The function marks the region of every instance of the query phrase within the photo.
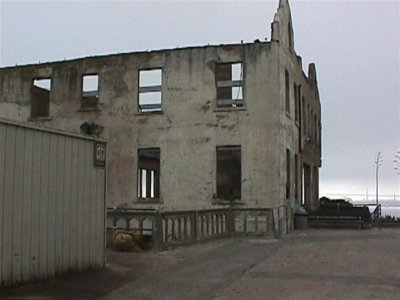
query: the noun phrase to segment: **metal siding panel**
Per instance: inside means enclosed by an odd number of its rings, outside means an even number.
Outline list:
[[[44,132],[42,137],[41,152],[41,164],[40,169],[41,177],[40,186],[41,184],[40,201],[39,205],[40,207],[39,234],[39,278],[45,278],[47,274],[48,254],[48,217],[49,187],[49,142],[49,134]]]
[[[103,266],[104,262],[105,235],[104,229],[105,223],[105,218],[104,211],[105,213],[104,200],[104,169],[97,169],[97,182],[96,186],[97,190],[97,195],[96,199],[97,205],[97,210],[96,208],[97,214],[96,219],[98,220],[97,225],[97,241],[96,246],[97,250],[96,263],[97,266]]]
[[[62,238],[62,271],[65,272],[69,270],[70,266],[70,258],[71,238],[70,234],[71,228],[71,223],[70,219],[71,211],[72,185],[72,180],[73,176],[72,169],[72,143],[73,139],[69,138],[65,138],[65,155],[64,178],[64,196],[63,203]]]
[[[97,184],[96,168],[94,168],[92,162],[92,166],[90,171],[91,175],[90,204],[90,248],[90,259],[91,265],[96,265],[96,257],[98,249],[96,245],[97,237],[96,238],[97,232],[97,223],[98,219],[97,212],[97,193],[96,182]],[[93,143],[91,152],[93,156],[93,154]]]
[[[31,213],[32,205],[32,191],[33,153],[34,143],[33,139],[34,131],[27,129],[25,132],[25,146],[23,150],[24,152],[24,165],[23,169],[24,175],[24,179],[22,187],[23,192],[22,213],[22,248],[23,252],[22,257],[22,280],[25,281],[29,280],[31,276],[30,266],[31,260],[31,234],[32,236],[31,227],[32,217]]]
[[[22,199],[23,195],[21,186],[23,185],[24,175],[23,171],[24,161],[24,152],[25,128],[16,128],[15,158],[14,169],[14,178],[13,182],[14,188],[13,207],[12,238],[12,267],[13,275],[12,279],[13,283],[21,282],[21,274],[22,238]]]
[[[62,271],[63,264],[62,260],[63,244],[63,210],[65,194],[64,188],[65,162],[65,141],[67,137],[58,135],[57,138],[57,164],[56,183],[57,191],[56,189],[55,210],[55,271],[56,275]]]
[[[49,174],[48,189],[49,193],[48,202],[48,220],[47,224],[48,240],[47,254],[48,258],[47,267],[47,276],[54,276],[55,272],[55,246],[56,234],[57,230],[55,216],[56,218],[56,208],[55,204],[56,194],[57,165],[57,136],[52,134],[48,134],[50,139],[49,158]]]
[[[0,124],[0,284],[8,284],[48,277],[62,271],[77,270],[104,266],[105,236],[105,169],[93,168],[93,141],[53,133],[22,126]]]
[[[84,195],[84,163],[85,157],[84,152],[85,150],[84,145],[82,142],[78,144],[78,170],[77,202],[77,243],[76,245],[77,249],[76,254],[77,266],[78,270],[83,270],[84,266],[83,264],[84,242],[83,243],[84,237],[83,233],[84,227],[84,221],[85,215],[84,217],[83,211],[84,203],[83,205]]]
[[[6,136],[6,125],[2,124],[0,124],[0,286],[2,285],[3,279],[3,271],[2,267],[3,261],[4,260],[2,246],[3,248],[3,221],[4,217],[3,216],[4,212],[3,207],[4,209],[4,187],[5,189],[4,182],[5,173],[6,147],[6,142],[5,144]]]
[[[15,152],[15,148],[16,128],[11,126],[6,128],[6,134],[5,168],[4,181],[4,203],[3,210],[4,208],[3,221],[3,239],[2,243],[3,247],[3,255],[2,274],[3,280],[6,285],[12,283],[12,236],[13,200],[13,188],[14,174]]]
[[[78,189],[79,181],[78,183],[79,154],[78,156],[79,148],[78,141],[74,139],[72,142],[72,164],[71,173],[72,177],[71,186],[72,193],[71,194],[71,198],[70,219],[68,220],[70,224],[70,240],[69,255],[70,259],[69,264],[69,268],[71,271],[77,269],[77,235],[78,229],[77,225],[78,205],[77,206]]]
[[[91,178],[93,167],[93,145],[89,141],[84,143],[85,150],[84,157],[85,157],[84,164],[84,196],[82,200],[84,204],[84,208],[83,212],[84,216],[83,233],[83,260],[84,268],[87,269],[90,265],[90,253],[91,249],[90,240],[90,224],[91,220],[90,203],[92,200],[90,196],[91,182]]]
[[[106,212],[107,202],[107,172],[107,168],[103,168],[101,176],[102,176],[102,193],[101,202],[102,206],[101,217],[102,222],[100,231],[101,233],[102,238],[101,257],[101,267],[105,267],[106,263],[106,257],[105,253],[106,245],[106,230],[105,232],[106,224],[106,220],[107,216]]]
[[[40,197],[41,189],[40,185],[41,181],[41,148],[42,132],[36,130],[33,134],[33,157],[32,174],[31,172],[32,180],[32,192],[31,215],[31,264],[30,268],[31,274],[31,279],[35,280],[35,279],[39,277],[39,237],[40,215]]]

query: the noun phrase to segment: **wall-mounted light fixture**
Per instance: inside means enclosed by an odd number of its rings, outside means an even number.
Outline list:
[[[105,127],[93,122],[90,123],[86,122],[85,122],[80,125],[80,129],[81,133],[90,135],[94,135],[99,136],[102,132],[104,128]]]

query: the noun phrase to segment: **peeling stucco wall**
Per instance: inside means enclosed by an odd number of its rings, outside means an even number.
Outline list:
[[[216,146],[240,145],[242,158],[242,196],[239,205],[253,207],[273,207],[290,204],[285,194],[286,166],[286,148],[300,156],[299,164],[306,163],[314,168],[320,165],[320,146],[310,144],[302,148],[300,140],[306,138],[293,118],[285,113],[285,68],[290,72],[291,81],[301,85],[306,104],[312,107],[319,121],[321,117],[320,105],[314,66],[309,67],[312,76],[303,74],[301,60],[287,41],[289,30],[281,28],[291,23],[290,9],[286,0],[281,2],[273,23],[273,38],[271,42],[186,48],[148,52],[138,52],[0,69],[0,117],[33,122],[42,126],[77,132],[83,122],[95,122],[105,127],[101,137],[108,140],[108,206],[121,206],[141,208],[185,209],[217,207],[221,205],[216,198]],[[139,148],[150,148],[159,147],[161,151],[160,203],[138,202],[137,189],[137,152]],[[243,62],[243,73],[244,107],[230,108],[217,108],[216,100],[215,64],[224,62]],[[138,107],[138,81],[139,69],[162,68],[162,112],[140,113]],[[51,78],[52,82],[49,119],[30,120],[31,87],[33,78]],[[82,89],[82,77],[86,74],[99,74],[99,101],[97,110],[81,111]],[[313,202],[318,198],[318,172],[314,175]],[[292,186],[294,190],[294,176],[292,171]],[[289,28],[291,35],[293,40],[293,29]],[[291,103],[294,113],[294,99]]]

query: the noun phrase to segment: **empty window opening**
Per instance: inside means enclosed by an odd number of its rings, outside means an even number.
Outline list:
[[[318,118],[317,125],[317,131],[318,129],[317,137],[318,145],[321,145],[321,123],[319,119]]]
[[[51,93],[51,81],[50,77],[45,79],[33,79],[32,89],[31,114],[31,118],[44,118],[49,117],[50,91]]]
[[[314,133],[313,131],[314,135],[314,141],[317,145],[318,143],[318,136],[317,121],[317,117],[315,113],[314,116]]]
[[[160,148],[148,148],[146,149],[139,149],[138,152],[138,198],[143,199],[159,199],[160,173]]]
[[[139,70],[139,111],[144,112],[152,112],[161,111],[162,95],[162,69],[154,69],[150,70]]]
[[[243,91],[243,63],[223,63],[216,65],[216,72],[217,98],[217,107],[243,107],[244,102]]]
[[[295,197],[298,201],[299,197],[299,173],[298,160],[298,156],[299,155],[295,154],[295,183],[294,181],[295,189]]]
[[[81,108],[84,109],[97,109],[99,93],[99,76],[96,74],[92,75],[83,75],[82,80],[82,97]]]
[[[287,70],[285,70],[285,108],[287,113],[290,114],[290,79],[289,74]]]
[[[307,209],[308,208],[310,203],[311,189],[311,169],[309,165],[305,164],[303,164],[302,173],[302,198],[301,205]]]
[[[305,99],[306,98],[302,97],[302,118],[301,116],[302,120],[303,124],[302,125],[304,135],[306,133],[307,119],[307,113],[305,103]]]
[[[301,94],[301,88],[300,84],[298,87],[295,83],[294,85],[295,101],[294,105],[295,107],[295,121],[298,122],[299,122],[299,110]]]
[[[287,148],[286,151],[286,198],[289,199],[290,197],[290,184],[291,186],[290,178],[291,176],[290,171],[291,173],[290,166],[290,152]]]
[[[223,146],[221,147],[217,147],[217,198],[232,201],[236,199],[241,199],[241,146]]]

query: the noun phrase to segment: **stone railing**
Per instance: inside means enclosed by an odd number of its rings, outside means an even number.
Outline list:
[[[207,240],[217,238],[242,235],[247,235],[271,237],[280,237],[282,230],[288,230],[288,216],[287,211],[280,208],[275,209],[278,222],[275,222],[273,209],[267,208],[229,208],[225,209],[192,210],[188,211],[167,211],[145,210],[121,209],[108,209],[107,214],[107,241],[109,246],[115,230],[120,229],[134,230],[144,237],[146,236],[151,237],[153,249],[157,250],[161,250],[179,245]]]
[[[288,206],[282,206],[284,205],[280,206],[275,209],[277,214],[276,218],[277,222],[276,226],[277,230],[277,236],[279,237],[283,235],[281,234],[286,234],[290,232],[293,228],[292,229],[293,226],[291,221],[293,218],[292,213],[293,215],[291,208]]]

